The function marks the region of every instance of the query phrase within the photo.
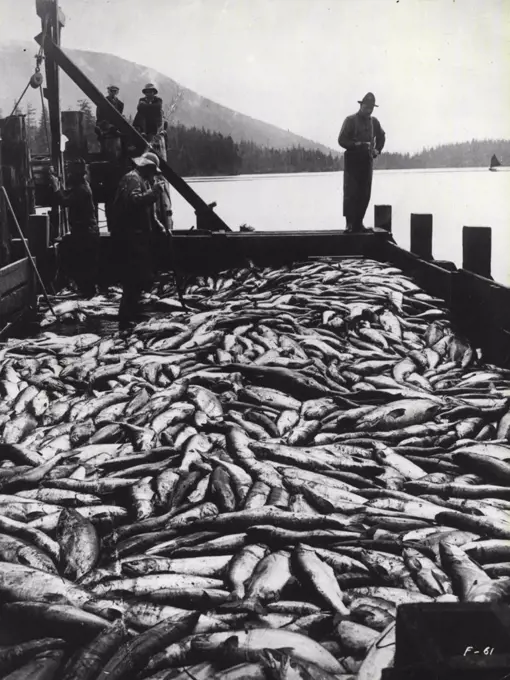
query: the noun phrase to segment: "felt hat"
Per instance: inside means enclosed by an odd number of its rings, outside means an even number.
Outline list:
[[[143,157],[149,160],[151,160],[159,169],[160,160],[157,154],[149,151],[148,151],[143,154]]]
[[[147,83],[144,88],[143,87],[142,93],[147,93],[151,91],[155,93],[153,94],[157,94],[159,92],[153,83]]]
[[[159,159],[155,154],[151,154],[155,159],[150,158],[145,155],[139,156],[141,157],[136,157],[132,159],[133,163],[138,167],[153,167],[156,173],[161,173],[161,170],[159,168]]]
[[[367,104],[372,105],[376,107],[378,107],[378,106],[375,102],[375,97],[373,93],[372,92],[368,92],[363,98],[363,99],[358,101],[359,104]]]

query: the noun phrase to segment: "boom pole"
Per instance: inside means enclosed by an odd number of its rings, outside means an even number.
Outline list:
[[[62,131],[61,124],[59,67],[52,61],[45,60],[46,86],[43,91],[48,105],[50,136],[50,151],[53,167],[65,186],[65,177],[61,138]],[[41,20],[44,35],[50,39],[55,45],[60,45],[61,30],[65,23],[65,16],[60,9],[57,0],[36,0],[36,11]],[[61,216],[65,217],[65,211],[55,204],[50,211],[50,221],[52,238],[63,235]]]
[[[142,154],[148,147],[148,143],[140,133],[115,109],[99,90],[52,39],[50,35],[42,33],[35,37],[36,42],[43,47],[46,58],[51,60],[66,73],[93,103],[103,109],[108,119],[119,131],[127,136],[134,145],[138,153]],[[197,217],[197,227],[211,231],[232,231],[213,210],[158,154],[160,161],[160,168],[163,176],[195,210]]]

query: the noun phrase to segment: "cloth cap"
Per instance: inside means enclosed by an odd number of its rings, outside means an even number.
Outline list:
[[[107,88],[108,91],[112,91],[114,90],[118,92],[119,91],[119,87],[115,85],[109,85]]]
[[[141,92],[146,93],[152,91],[156,94],[159,92],[153,83],[147,83]]]
[[[372,105],[376,107],[378,107],[378,106],[375,102],[375,97],[373,93],[372,92],[368,92],[363,98],[363,99],[358,101],[359,104],[367,104]]]
[[[149,158],[145,155],[139,156],[141,157],[136,157],[132,159],[133,163],[138,167],[153,167],[156,173],[161,173],[161,170],[159,168],[159,160],[155,154],[151,154],[156,160]]]

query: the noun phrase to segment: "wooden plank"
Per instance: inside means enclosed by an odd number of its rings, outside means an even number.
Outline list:
[[[247,266],[248,260],[263,266],[280,266],[294,262],[300,262],[311,257],[366,257],[369,252],[379,252],[383,243],[390,236],[384,232],[373,234],[346,234],[342,231],[303,231],[299,232],[255,232],[249,233],[173,232],[170,248],[162,255],[161,262],[163,269],[172,265],[181,272],[200,273],[219,271],[222,269]],[[101,254],[101,270],[105,278],[112,281],[115,277],[114,270],[117,257],[113,249],[109,235],[102,235],[100,240]]]
[[[43,18],[50,11],[52,11],[54,5],[57,4],[57,14],[58,22],[61,27],[65,26],[66,20],[65,15],[57,3],[57,0],[36,0],[36,10],[38,17]]]
[[[443,268],[432,262],[426,261],[388,241],[382,243],[383,246],[379,254],[379,259],[385,259],[401,269],[413,277],[420,286],[429,294],[442,298],[450,306],[452,299],[452,290],[456,273]]]
[[[11,258],[10,245],[10,235],[9,222],[7,218],[7,208],[5,198],[3,191],[0,194],[0,267],[1,267],[10,262]],[[0,141],[0,188],[4,185],[3,176],[4,174],[2,164],[2,144]]]
[[[489,328],[494,329],[498,328],[510,330],[510,288],[496,283],[489,279],[465,270],[459,270],[458,291],[456,297],[456,306],[463,309],[474,325],[482,329],[484,333],[489,334]]]
[[[410,242],[410,251],[422,259],[429,260],[433,259],[432,249],[433,231],[433,216],[430,214],[413,214],[411,216],[410,229],[411,227]]]
[[[374,227],[377,229],[382,229],[391,233],[392,229],[392,206],[388,205],[374,205]]]
[[[31,285],[26,285],[18,288],[4,297],[0,298],[0,318],[3,322],[7,321],[6,317],[13,314],[20,312],[27,308],[35,302]]]
[[[491,278],[492,231],[490,227],[468,227],[464,226],[462,234],[463,240],[463,263],[462,268],[470,271],[484,277]]]
[[[28,215],[35,212],[35,194],[33,186],[30,161],[30,155],[25,118],[23,115],[13,115],[1,120],[2,148],[2,164],[8,171],[4,177],[4,184],[18,221],[23,232],[27,231]],[[9,215],[9,222],[13,217]]]
[[[28,258],[25,258],[0,269],[0,296],[4,295],[16,288],[23,285],[31,285],[33,278],[30,262]]]

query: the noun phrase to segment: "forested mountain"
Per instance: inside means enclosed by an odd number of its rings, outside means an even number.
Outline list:
[[[285,149],[276,149],[258,145],[252,142],[235,143],[231,136],[194,127],[188,128],[178,123],[168,127],[167,136],[168,160],[173,169],[182,176],[203,176],[264,173],[306,172],[340,170],[340,155],[326,154],[319,150],[295,146]],[[25,111],[27,131],[33,155],[48,155],[48,138],[46,132],[46,110],[38,118],[35,110],[29,106]],[[74,108],[83,111],[85,119],[85,128],[89,151],[94,152],[100,151],[94,129],[95,121],[90,104],[85,98],[77,102]]]
[[[120,87],[120,97],[125,104],[125,115],[134,115],[143,86],[148,82],[155,82],[163,100],[166,117],[170,122],[190,128],[204,129],[232,137],[234,142],[253,142],[257,145],[283,149],[294,146],[335,153],[337,140],[332,140],[332,149],[316,142],[216,103],[185,87],[163,73],[163,71],[171,72],[171,65],[162,63],[160,71],[108,54],[68,48],[64,43],[63,50],[84,73],[103,93],[112,81]],[[9,115],[14,103],[21,93],[34,69],[37,46],[35,42],[12,42],[0,45],[0,107],[5,115]],[[75,108],[76,101],[84,96],[82,91],[61,71],[60,82],[62,110]],[[39,91],[29,89],[23,101],[23,108],[28,101],[40,114],[41,107]]]
[[[488,167],[493,153],[497,156],[503,166],[510,165],[510,140],[496,139],[492,140],[474,140],[467,142],[443,145],[427,149],[415,154],[383,153],[377,161],[377,168],[382,169],[438,168],[484,167]]]

